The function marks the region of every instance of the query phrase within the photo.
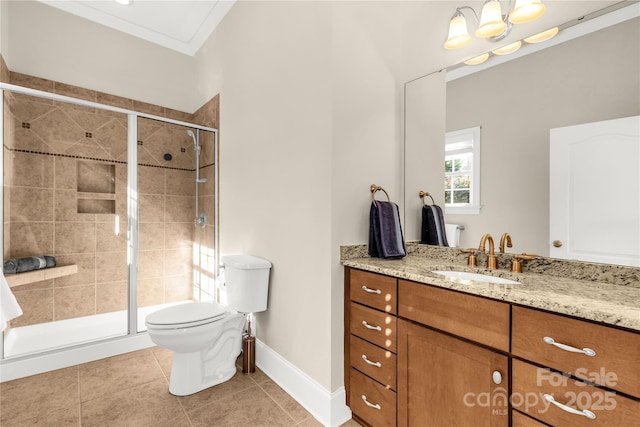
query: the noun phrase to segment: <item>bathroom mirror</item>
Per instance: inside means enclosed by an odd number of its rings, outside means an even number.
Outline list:
[[[460,78],[448,81],[447,77],[460,71],[461,65],[451,66],[446,72],[437,72],[405,84],[405,219],[407,240],[420,240],[419,228],[416,224],[422,202],[418,198],[418,190],[430,191],[434,196],[437,204],[444,205],[443,167],[444,153],[444,132],[478,126],[482,127],[481,146],[481,209],[478,215],[445,214],[446,222],[464,225],[459,247],[477,247],[481,236],[489,232],[497,241],[505,231],[512,236],[514,246],[506,252],[520,253],[525,252],[549,256],[549,187],[555,183],[549,183],[549,129],[631,116],[640,114],[639,21],[636,10],[635,17],[604,28]],[[594,194],[594,203],[598,203],[598,195]]]

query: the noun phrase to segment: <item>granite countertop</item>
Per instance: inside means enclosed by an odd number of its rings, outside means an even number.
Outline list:
[[[369,257],[346,259],[341,261],[344,266],[355,268],[409,280],[530,307],[568,315],[629,329],[640,332],[640,288],[636,287],[531,273],[511,273],[507,270],[493,270],[450,263],[445,260],[409,255],[402,259],[396,260],[387,260]],[[431,272],[435,270],[448,270],[476,272],[516,280],[522,284],[500,284],[471,281],[464,283]]]

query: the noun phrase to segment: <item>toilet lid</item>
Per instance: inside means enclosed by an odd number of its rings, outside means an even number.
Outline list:
[[[213,302],[195,302],[191,303],[181,304],[159,310],[148,315],[145,322],[146,324],[161,327],[190,327],[213,322],[224,316],[226,309]]]

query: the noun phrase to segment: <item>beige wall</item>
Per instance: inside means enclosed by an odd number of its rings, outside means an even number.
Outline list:
[[[8,50],[8,2],[3,0],[0,4],[0,50],[4,55]]]
[[[482,153],[481,202],[483,207],[479,215],[449,215],[447,221],[466,225],[459,244],[464,247],[475,247],[483,233],[490,232],[494,237],[509,231],[514,239],[513,252],[524,252],[548,255],[549,229],[549,129],[640,114],[640,50],[637,45],[640,38],[640,18],[631,20],[448,83],[447,88],[447,131],[482,125]]]
[[[331,106],[330,8],[328,4],[308,2],[257,3],[239,2],[232,9],[214,35],[196,56],[202,80],[216,82],[214,90],[220,92],[221,139],[220,152],[220,236],[222,253],[247,253],[265,258],[273,263],[268,311],[257,315],[257,334],[268,346],[328,388],[331,314],[330,306],[331,204],[330,184],[332,175]]]

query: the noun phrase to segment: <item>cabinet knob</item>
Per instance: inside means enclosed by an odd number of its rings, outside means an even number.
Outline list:
[[[552,243],[554,247],[558,248],[562,246],[563,245],[562,241],[558,240],[554,240]]]
[[[497,384],[501,384],[502,380],[502,376],[500,372],[498,371],[494,371],[492,374],[492,378],[494,383]]]

